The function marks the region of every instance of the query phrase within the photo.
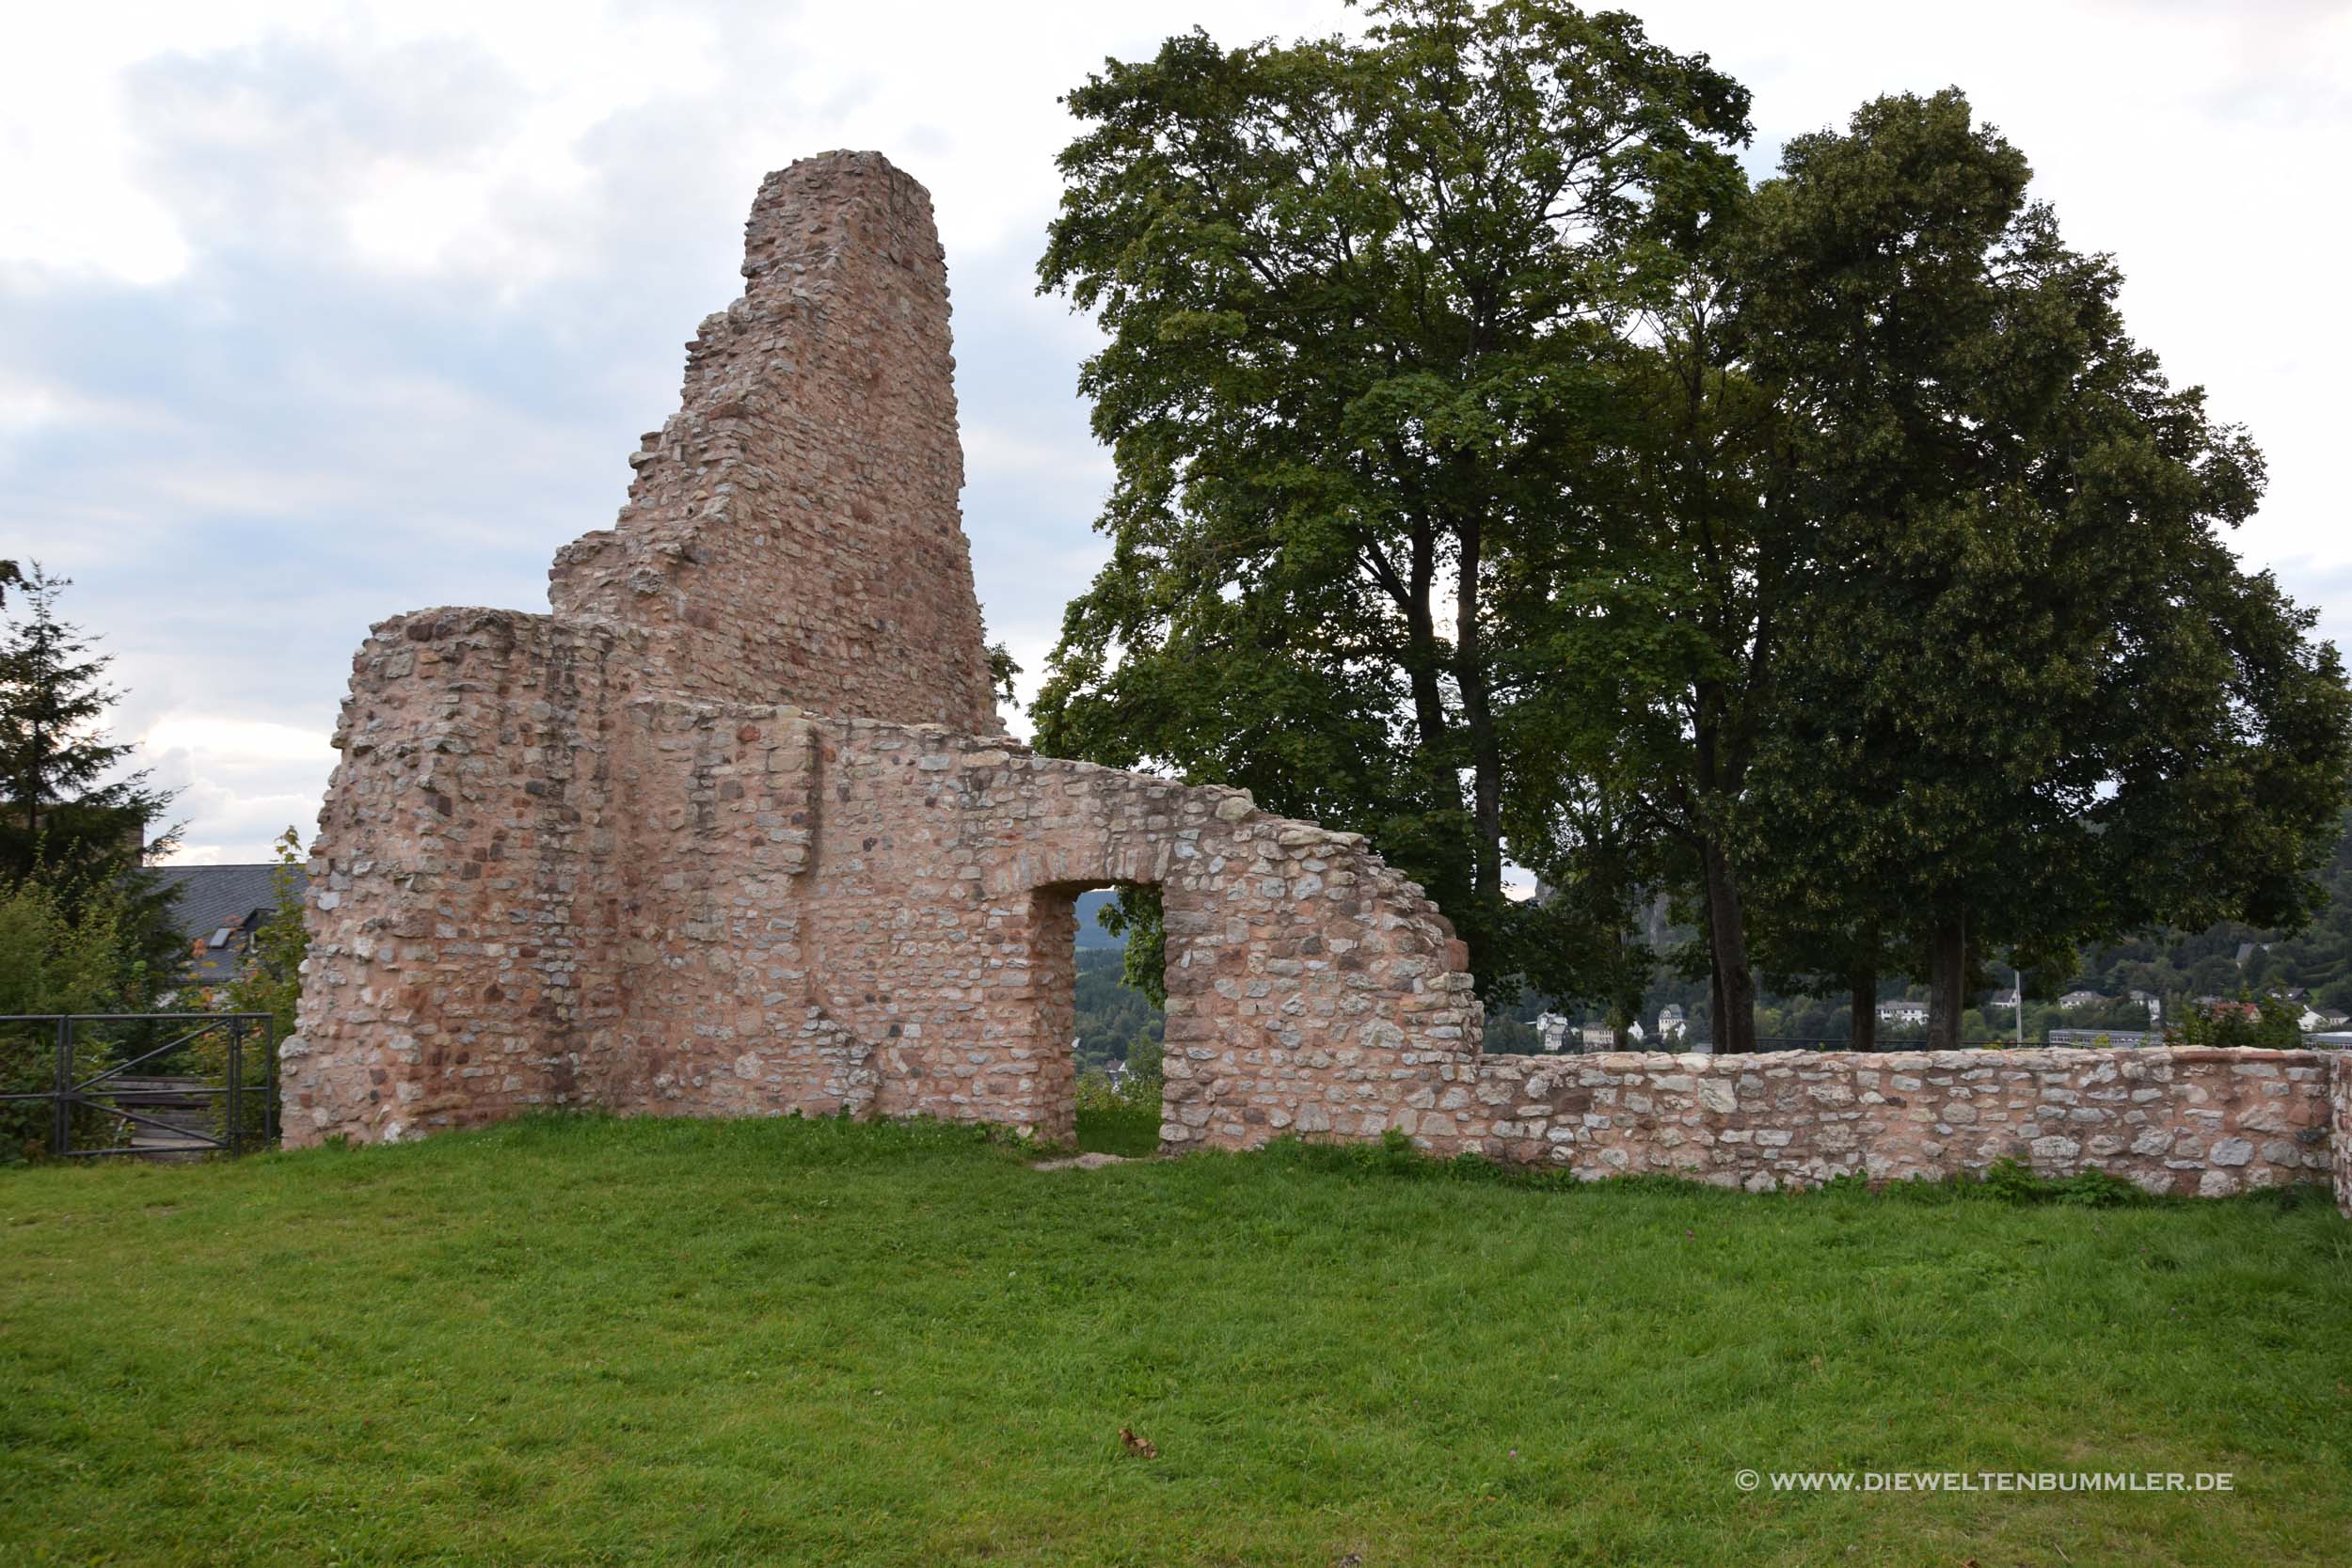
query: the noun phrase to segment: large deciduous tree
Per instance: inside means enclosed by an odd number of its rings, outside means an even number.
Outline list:
[[[1600,476],[1584,488],[1624,515],[1544,573],[1536,659],[1549,662],[1548,735],[1605,730],[1561,755],[1560,793],[1613,799],[1613,832],[1663,884],[1682,888],[1708,948],[1716,1049],[1755,1045],[1753,950],[1780,987],[1850,989],[1856,1043],[1872,1041],[1878,974],[1889,967],[1935,976],[1937,1039],[1953,1040],[1975,954],[2070,970],[2070,946],[2153,923],[2299,909],[2344,784],[2346,731],[2342,671],[2271,581],[2240,573],[2218,537],[2259,496],[2261,461],[2242,432],[2217,424],[2122,332],[2112,263],[2067,250],[2047,210],[2028,204],[2026,161],[1949,93],[1867,104],[1847,132],[1796,138],[1772,179],[1648,268],[1618,356],[1617,418],[1592,420]]]
[[[1249,787],[1264,804],[1360,831],[1426,885],[1469,940],[1485,980],[1530,974],[1558,992],[1579,990],[1559,906],[1511,905],[1502,890],[1514,823],[1528,825],[1523,863],[1537,865],[1565,753],[1587,735],[1557,733],[1537,695],[1559,675],[1522,614],[1549,619],[1562,569],[1578,570],[1622,514],[1605,507],[1597,422],[1615,419],[1620,321],[1647,272],[1741,181],[1726,149],[1745,139],[1747,94],[1706,61],[1652,44],[1632,17],[1528,0],[1398,0],[1375,7],[1368,37],[1224,49],[1199,32],[1169,40],[1150,62],[1111,62],[1067,100],[1089,127],[1059,158],[1067,187],[1039,274],[1097,317],[1110,340],[1081,374],[1118,475],[1102,524],[1112,560],[1069,610],[1036,712],[1048,750]],[[1585,884],[1619,895],[1624,878],[1597,875]]]
[[[2264,483],[2261,456],[2243,431],[2212,420],[2200,388],[2175,389],[2122,326],[2113,261],[2067,248],[2048,208],[2028,202],[2026,160],[1950,92],[1866,104],[1846,133],[1797,137],[1755,202],[1736,331],[1748,372],[1786,409],[1798,507],[1814,528],[1802,613],[1784,625],[1779,699],[1752,790],[1750,856],[1794,946],[1852,975],[1858,1017],[1891,943],[1931,980],[1931,1042],[1949,1046],[1981,957],[2001,949],[2023,965],[2160,921],[2288,923],[2306,910],[2352,765],[2352,717],[2339,659],[2267,576],[2243,573],[2220,535],[2253,511]]]

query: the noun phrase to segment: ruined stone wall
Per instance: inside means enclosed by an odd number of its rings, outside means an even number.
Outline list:
[[[642,679],[645,689],[716,701],[794,704],[824,711],[993,733],[997,728],[959,499],[963,475],[953,384],[945,264],[925,189],[876,153],[836,153],[798,162],[764,182],[746,227],[744,295],[703,323],[690,349],[681,408],[633,454],[629,499],[613,530],[589,533],[558,554],[549,593],[559,618],[610,618],[648,631]]]
[[[1399,1124],[1442,1153],[1474,1150],[1512,1164],[1565,1168],[1585,1177],[1663,1173],[1757,1190],[1810,1186],[1845,1175],[1882,1180],[1978,1172],[2010,1156],[2055,1177],[2096,1167],[2156,1193],[2217,1197],[2257,1187],[2329,1180],[2346,1142],[2329,1137],[2329,1053],[2158,1049],[1770,1053],[1726,1057],[1629,1053],[1574,1057],[1490,1057],[1431,1101],[1407,1103]]]
[[[1036,755],[1016,744],[942,729],[641,695],[559,669],[548,618],[465,611],[386,624],[361,656],[347,762],[330,797],[328,839],[371,844],[367,857],[327,855],[303,1026],[289,1074],[289,1140],[392,1137],[491,1119],[527,1106],[575,1102],[674,1115],[919,1114],[996,1122],[1057,1141],[1073,1133],[1074,894],[1107,884],[1160,887],[1168,930],[1166,1144],[1247,1148],[1282,1131],[1378,1134],[1404,1098],[1475,1063],[1480,1023],[1463,946],[1427,898],[1351,836],[1259,812],[1247,796]],[[536,931],[537,942],[469,941],[476,933]]]
[[[2333,1186],[2339,1211],[2352,1217],[2352,1053],[2333,1052],[2328,1053],[2331,1068],[2331,1115],[2329,1122]]]
[[[599,881],[618,845],[603,718],[616,671],[634,657],[633,640],[611,627],[507,610],[455,609],[419,612],[378,625],[359,652],[335,738],[343,757],[328,791],[311,872],[309,959],[299,1024],[283,1059],[286,1139],[297,1145],[338,1133],[371,1139],[581,1100],[581,1068],[620,1009],[609,966],[612,909]]]
[[[1168,1144],[1244,1147],[1285,1128],[1378,1132],[1400,1085],[1437,1083],[1441,1067],[1473,1060],[1479,1023],[1462,947],[1436,908],[1355,838],[1258,812],[1247,797],[1047,757],[998,739],[827,716],[639,703],[661,741],[622,769],[629,817],[656,835],[629,857],[664,886],[629,894],[623,984],[632,1008],[603,1102],[691,1115],[847,1109],[990,1120],[1057,1140],[1073,1133],[1075,893],[1121,882],[1161,887],[1168,926]]]

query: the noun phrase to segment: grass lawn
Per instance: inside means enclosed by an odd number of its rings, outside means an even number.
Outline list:
[[[1045,1173],[970,1132],[940,1127],[540,1119],[414,1146],[178,1167],[41,1168],[0,1174],[0,1563],[1361,1564],[2343,1564],[2352,1553],[2352,1228],[2323,1202],[2243,1201],[2092,1210],[1831,1194],[1762,1197],[1658,1186],[1555,1191],[1398,1175],[1303,1150]],[[1733,1473],[1758,1470],[2233,1471],[2229,1496],[1741,1494]],[[1125,1453],[1122,1425],[1158,1444],[1156,1460]]]
[[[1142,1157],[1153,1154],[1158,1150],[1160,1117],[1156,1108],[1138,1112],[1124,1108],[1096,1111],[1078,1110],[1075,1143],[1080,1151],[1108,1153],[1130,1157]]]

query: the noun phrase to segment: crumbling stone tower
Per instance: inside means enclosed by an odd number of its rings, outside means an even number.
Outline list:
[[[1404,1117],[1431,1137],[1450,1134],[1476,1068],[1480,1022],[1462,947],[1433,905],[1353,837],[1259,813],[1247,796],[1035,755],[1005,738],[994,714],[958,496],[961,482],[943,260],[924,189],[875,153],[828,153],[767,179],[747,225],[745,292],[690,345],[682,407],[630,460],[637,472],[617,524],[558,553],[548,615],[469,608],[423,610],[377,625],[358,656],[312,871],[311,957],[297,1036],[285,1046],[287,1142],[389,1140],[561,1103],[703,1116],[842,1112],[988,1119],[1062,1138],[1071,1132],[1073,896],[1096,885],[1157,883],[1168,913],[1167,1145],[1253,1145],[1286,1128],[1372,1135]]]
[[[613,530],[591,533],[559,552],[549,578],[557,618],[622,622],[647,634],[637,683],[647,689],[729,701],[795,704],[828,712],[991,734],[998,730],[958,498],[964,480],[953,388],[946,271],[925,189],[875,153],[807,159],[765,180],[747,226],[744,295],[704,322],[689,347],[682,408],[635,453],[629,499]]]

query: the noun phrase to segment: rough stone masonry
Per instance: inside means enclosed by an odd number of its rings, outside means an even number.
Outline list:
[[[2344,1089],[2320,1053],[2045,1052],[1865,1056],[1486,1058],[1466,952],[1437,908],[1355,836],[1260,812],[1247,795],[1040,756],[1006,737],[996,717],[958,497],[962,483],[944,261],[925,189],[876,153],[838,152],[799,162],[764,182],[747,223],[743,293],[690,343],[681,409],[643,443],[619,520],[558,552],[548,615],[483,608],[420,610],[375,626],[357,657],[311,872],[310,958],[297,1034],[283,1048],[287,1141],[389,1141],[562,1104],[699,1116],[853,1113],[992,1120],[1059,1141],[1073,1133],[1073,897],[1105,884],[1157,885],[1168,926],[1166,1147],[1248,1148],[1283,1132],[1366,1138],[1398,1127],[1430,1148],[1604,1173],[1666,1169],[1738,1185],[1941,1172],[2015,1153],[2052,1172],[2100,1164],[2158,1189],[2200,1193],[2330,1177]]]

